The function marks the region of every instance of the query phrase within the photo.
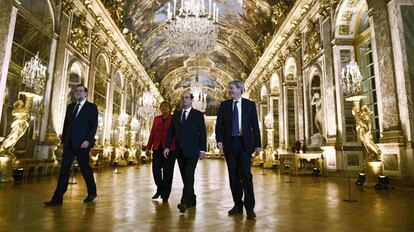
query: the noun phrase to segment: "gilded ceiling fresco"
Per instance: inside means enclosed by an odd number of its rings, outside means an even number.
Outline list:
[[[212,0],[218,4],[220,24],[219,40],[212,51],[200,58],[200,62],[208,60],[214,62],[214,66],[233,78],[238,78],[245,77],[250,73],[262,51],[270,40],[273,33],[280,22],[281,16],[289,11],[295,0],[287,0],[283,1],[273,0]],[[164,77],[173,71],[183,66],[188,57],[174,53],[165,41],[164,37],[163,27],[166,20],[166,14],[168,1],[173,5],[173,0],[127,0],[123,26],[136,33],[143,44],[142,64],[154,73],[153,78],[154,82],[161,83]],[[205,81],[201,80],[206,86],[212,84]],[[206,6],[209,0],[205,0]],[[218,82],[215,87],[219,87]]]

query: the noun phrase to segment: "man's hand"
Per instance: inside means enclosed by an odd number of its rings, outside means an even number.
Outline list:
[[[165,148],[164,152],[163,153],[164,157],[167,158],[168,158],[169,152],[170,151],[169,148]]]
[[[81,149],[87,149],[89,145],[89,143],[86,139],[81,145]]]
[[[256,147],[258,148],[255,148],[255,156],[258,156],[260,153],[260,147]]]
[[[199,156],[199,160],[201,160],[205,159],[206,153],[207,152],[201,151],[200,150]]]
[[[217,145],[218,149],[223,149],[223,147],[224,147],[222,142],[218,142]]]

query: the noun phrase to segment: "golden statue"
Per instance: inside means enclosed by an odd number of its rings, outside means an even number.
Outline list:
[[[356,129],[360,139],[367,151],[367,156],[363,157],[365,162],[377,161],[381,161],[381,151],[378,147],[373,140],[371,129],[372,127],[371,122],[371,118],[370,113],[371,113],[366,105],[362,105],[358,111],[357,109],[359,104],[354,103],[353,107],[352,112],[355,117],[356,123]]]
[[[128,150],[128,162],[136,163],[137,161],[136,154],[137,150],[138,149],[134,147],[130,147]]]
[[[29,126],[29,122],[30,116],[29,110],[26,109],[22,100],[18,100],[13,104],[14,110],[13,108],[12,114],[15,118],[11,125],[11,131],[3,141],[0,146],[0,154],[5,154],[3,153],[12,154],[11,151],[17,142],[25,133]]]

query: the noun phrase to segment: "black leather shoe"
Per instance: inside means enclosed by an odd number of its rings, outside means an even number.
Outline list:
[[[152,197],[152,199],[158,199],[161,195],[161,194],[157,192],[158,193],[155,193]]]
[[[181,203],[177,205],[177,207],[180,211],[180,213],[185,213],[186,209],[187,211],[187,206],[185,204]]]
[[[256,216],[256,215],[254,211],[253,210],[249,210],[245,213],[247,214],[247,219],[252,220],[257,217]]]
[[[91,202],[97,197],[96,193],[95,195],[89,195],[82,201],[85,203]]]
[[[44,202],[44,205],[47,206],[53,206],[62,205],[62,203],[64,202],[55,200],[52,200]]]
[[[243,213],[243,207],[241,206],[235,206],[230,210],[229,209],[228,214],[229,216]]]

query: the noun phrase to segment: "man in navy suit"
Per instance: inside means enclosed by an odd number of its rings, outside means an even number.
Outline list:
[[[255,202],[251,170],[251,156],[254,151],[257,155],[260,150],[261,145],[261,141],[256,106],[254,102],[241,97],[244,90],[244,86],[242,82],[238,80],[234,80],[229,83],[229,93],[232,99],[225,101],[220,104],[219,111],[217,117],[215,130],[218,149],[223,149],[226,159],[229,174],[230,186],[234,203],[234,207],[227,213],[230,215],[235,215],[243,212],[243,204],[245,207],[248,219],[253,219],[257,216],[254,211]],[[242,198],[244,192],[244,202]]]
[[[192,99],[194,98],[192,94],[188,92],[184,92],[182,95],[182,110],[175,111],[172,122],[167,133],[166,147],[164,151],[164,155],[167,159],[169,155],[172,142],[174,137],[175,141],[176,155],[184,185],[182,197],[180,202],[177,206],[182,214],[186,212],[187,208],[196,206],[196,196],[194,193],[194,174],[198,159],[202,160],[205,158],[206,144],[206,130],[204,116],[201,112],[193,108],[192,107]]]
[[[93,146],[95,141],[94,137],[97,131],[98,119],[98,111],[96,105],[87,101],[86,102],[87,88],[82,84],[80,84],[75,87],[75,97],[76,101],[68,105],[66,112],[61,140],[63,144],[63,153],[61,167],[56,189],[51,200],[44,203],[47,206],[60,205],[63,201],[63,196],[67,189],[71,166],[75,158],[76,158],[87,186],[88,195],[84,200],[85,203],[93,201],[97,196],[95,183],[92,169],[89,164],[89,151]]]

